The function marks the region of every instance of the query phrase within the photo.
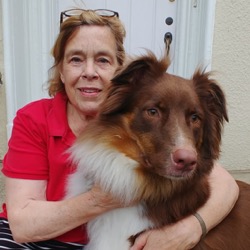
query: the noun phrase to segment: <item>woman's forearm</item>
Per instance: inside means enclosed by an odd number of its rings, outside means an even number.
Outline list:
[[[105,210],[105,208],[97,206],[91,197],[90,193],[86,193],[68,200],[54,202],[50,202],[41,200],[31,200],[27,202],[26,206],[9,214],[9,220],[14,239],[18,242],[31,242],[52,239],[69,231],[87,222]]]
[[[239,189],[234,179],[226,170],[216,163],[209,177],[209,181],[211,190],[211,194],[206,204],[197,211],[200,215],[204,221],[207,229],[207,232],[220,223],[229,213],[232,209],[236,202],[238,198],[239,193]]]
[[[107,211],[121,206],[120,202],[113,199],[110,194],[105,193],[97,186],[93,187],[90,191],[69,199],[60,201],[46,201],[44,192],[47,182],[39,181],[15,180],[7,178],[7,183],[8,189],[6,200],[8,211],[8,218],[14,239],[18,242],[31,242],[52,239],[69,231],[85,223],[99,215]],[[32,191],[32,187],[36,191]],[[30,193],[26,190],[31,190]]]

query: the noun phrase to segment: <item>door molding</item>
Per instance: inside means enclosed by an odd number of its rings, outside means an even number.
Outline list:
[[[12,0],[2,0],[2,12],[4,55],[4,72],[6,87],[7,124],[7,137],[10,138],[12,127],[12,122],[16,112],[20,107],[33,100],[39,99],[47,95],[41,86],[45,86],[48,78],[48,70],[51,64],[50,51],[55,39],[55,25],[58,20],[56,13],[58,13],[58,1],[37,1],[24,0],[20,1]]]
[[[176,13],[177,20],[175,38],[176,38],[175,45],[174,59],[173,63],[174,73],[181,76],[189,78],[197,67],[205,67],[207,71],[211,69],[212,52],[215,16],[216,0],[186,0],[180,1],[176,0],[177,2],[177,15]]]

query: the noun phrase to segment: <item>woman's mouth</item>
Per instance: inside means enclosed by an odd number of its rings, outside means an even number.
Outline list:
[[[79,91],[80,89],[82,95],[86,96],[90,96],[92,97],[98,95],[101,91],[101,89],[95,88],[79,88]]]

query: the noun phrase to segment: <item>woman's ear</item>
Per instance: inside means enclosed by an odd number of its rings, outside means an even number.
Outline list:
[[[65,83],[64,75],[60,72],[60,78],[63,84]]]

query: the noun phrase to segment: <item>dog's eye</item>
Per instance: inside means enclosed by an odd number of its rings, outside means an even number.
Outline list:
[[[194,122],[198,122],[200,119],[198,115],[199,114],[194,113],[196,114],[192,114],[191,117],[191,121]]]
[[[158,116],[159,114],[158,110],[155,108],[149,108],[151,109],[147,109],[147,114],[152,117],[154,116]]]

